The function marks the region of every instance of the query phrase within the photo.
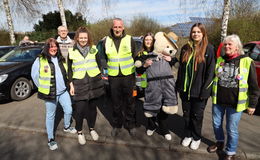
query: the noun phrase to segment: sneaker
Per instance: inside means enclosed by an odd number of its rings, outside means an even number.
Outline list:
[[[171,134],[169,133],[167,134],[164,135],[164,136],[166,140],[170,141],[172,138]]]
[[[199,147],[201,140],[197,140],[196,142],[196,140],[192,140],[190,147],[192,150],[197,150]]]
[[[78,133],[78,140],[79,144],[83,145],[86,144],[86,140],[84,134],[82,133]]]
[[[64,130],[64,132],[72,133],[73,134],[77,133],[77,130],[73,127],[70,127],[62,129]]]
[[[50,150],[54,150],[58,149],[57,141],[56,143],[54,140],[55,139],[50,139],[50,142],[49,140],[48,145]]]
[[[185,137],[182,141],[182,146],[186,147],[189,146],[192,140],[192,138],[190,137]]]
[[[146,133],[148,137],[149,136],[152,136],[155,131],[155,129],[153,130],[147,129]]]
[[[90,133],[91,136],[94,141],[97,141],[99,138],[99,136],[95,130],[91,130]]]
[[[114,137],[118,135],[121,131],[121,128],[113,128],[112,132],[111,133],[112,137]]]

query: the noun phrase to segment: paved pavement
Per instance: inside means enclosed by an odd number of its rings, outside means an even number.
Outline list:
[[[188,153],[211,154],[206,151],[207,146],[213,144],[214,140],[211,117],[211,109],[210,100],[209,100],[204,116],[204,120],[202,133],[204,137],[201,144],[200,148],[196,151],[181,146],[180,142],[183,136],[183,130],[184,122],[182,118],[181,106],[179,109],[178,114],[170,116],[168,123],[172,136],[172,140],[170,141],[165,140],[164,137],[156,133],[149,138],[145,133],[146,120],[142,112],[142,101],[138,100],[136,104],[137,110],[137,134],[135,138],[131,137],[125,129],[115,138],[111,137],[111,131],[112,129],[110,124],[112,115],[111,110],[111,102],[107,99],[103,99],[99,107],[96,125],[96,129],[100,136],[100,138],[97,143],[112,144],[116,144],[137,147],[151,148],[165,150],[175,151],[179,153],[190,154]],[[8,113],[4,107],[0,107],[0,128],[17,129],[30,132],[41,133],[47,137],[45,133],[45,111],[43,101],[39,100],[35,94],[31,97],[21,102],[12,102],[10,103],[16,107],[10,107]],[[244,113],[240,122],[240,133],[239,146],[237,155],[238,159],[256,159],[260,160],[260,116],[250,116]],[[57,137],[66,137],[78,140],[76,135],[67,134],[62,131],[63,127],[63,122],[62,115],[58,113],[56,123],[57,127],[56,134]],[[84,130],[88,141],[93,141],[88,133],[88,128],[85,120],[84,125]],[[219,155],[213,153],[218,160]],[[33,105],[35,107],[29,107]],[[74,121],[72,125],[75,125]],[[57,112],[61,113],[61,111]]]

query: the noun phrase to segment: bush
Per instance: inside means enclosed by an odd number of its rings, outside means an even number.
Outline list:
[[[168,30],[164,27],[163,27],[155,20],[146,16],[137,16],[136,18],[135,16],[131,23],[129,28],[127,29],[127,33],[134,36],[139,36],[144,35],[149,32],[155,33],[159,31],[164,31]]]
[[[259,28],[260,24],[260,14],[255,14],[255,15],[243,17],[233,17],[229,19],[227,34],[227,35],[236,34],[239,36],[242,42],[242,43],[246,43],[250,41],[259,41],[260,39],[260,32]],[[215,21],[215,25],[214,23],[213,26],[207,29],[208,31],[209,42],[213,44],[217,48],[220,43],[221,23],[221,19],[219,19]]]
[[[10,45],[10,40],[8,31],[4,30],[0,30],[0,34],[1,36],[0,41],[0,45]]]

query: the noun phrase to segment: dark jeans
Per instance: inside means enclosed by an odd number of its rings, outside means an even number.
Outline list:
[[[156,117],[147,118],[148,120],[148,124],[147,129],[151,130],[155,130],[157,127],[156,122],[158,122],[159,128],[160,133],[163,135],[168,134],[169,132],[167,125],[167,122],[168,114],[167,114],[161,110]]]
[[[78,131],[82,131],[83,121],[85,117],[86,117],[89,129],[92,128],[94,128],[96,120],[97,113],[97,109],[96,105],[97,105],[98,98],[94,98],[96,99],[87,100],[75,101],[75,110],[76,114],[75,118],[76,122],[76,130]]]
[[[116,77],[109,77],[109,81],[111,96],[113,104],[113,127],[116,128],[120,128],[123,126],[123,122],[125,121],[124,126],[127,129],[131,129],[135,127],[135,101],[133,95],[133,91],[135,80],[135,79],[134,75],[128,75],[130,76]]]
[[[204,112],[206,106],[207,100],[208,99],[204,99],[202,100],[198,98],[194,98],[190,97],[189,101],[188,99],[188,95],[184,93],[185,94],[180,94],[182,102],[183,116],[185,123],[184,131],[185,137],[193,137],[194,140],[198,140],[201,139],[201,132],[203,120]]]

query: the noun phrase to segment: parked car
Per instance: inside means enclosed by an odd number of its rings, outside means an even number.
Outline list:
[[[254,41],[246,43],[243,47],[245,54],[246,54],[253,59],[255,63],[257,76],[258,83],[259,89],[260,87],[260,41]],[[258,105],[255,112],[256,114],[260,115],[260,101],[258,101]]]
[[[7,53],[15,48],[15,46],[0,46],[0,57],[1,57]]]
[[[17,100],[17,101],[25,99],[30,96],[32,90],[34,86],[32,81],[31,78],[31,67],[33,63],[36,58],[41,52],[43,48],[44,44],[38,43],[37,44],[33,44],[26,46],[20,46],[9,52],[7,54],[0,58],[0,100],[4,99],[8,99]]]
[[[252,42],[246,43],[243,47],[245,54],[246,54],[253,59],[256,65],[256,69],[258,81],[259,88],[260,86],[260,41],[254,41]]]

